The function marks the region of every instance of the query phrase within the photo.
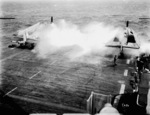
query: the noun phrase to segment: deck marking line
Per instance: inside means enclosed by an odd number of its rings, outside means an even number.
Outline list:
[[[129,70],[125,69],[124,74],[124,76],[128,76],[128,71]]]
[[[52,65],[58,61],[60,60],[56,60],[54,61],[49,65]]]
[[[125,88],[125,84],[121,84],[121,86],[119,94],[124,94]]]
[[[146,111],[148,115],[150,114],[150,80],[149,82],[149,88],[147,96],[147,102]]]
[[[17,53],[12,55],[0,60],[0,62],[2,62],[13,57],[18,55],[22,53],[23,52],[19,52]]]
[[[130,60],[128,59],[127,58],[126,64],[130,64]]]
[[[66,72],[66,71],[70,69],[69,67],[68,69],[66,69],[59,74],[62,74]]]
[[[38,72],[29,78],[30,79],[31,79],[40,73],[42,72],[40,71]]]
[[[15,87],[15,88],[5,94],[4,96],[8,95],[17,89],[17,87]]]

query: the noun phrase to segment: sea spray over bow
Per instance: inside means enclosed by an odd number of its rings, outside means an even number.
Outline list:
[[[81,27],[77,25],[71,23],[64,20],[61,20],[57,23],[53,23],[48,26],[47,26],[41,31],[39,31],[40,33],[39,39],[37,44],[36,48],[35,48],[37,52],[39,57],[44,58],[48,58],[50,54],[58,52],[61,53],[61,52],[71,60],[72,60],[83,57],[86,55],[90,55],[92,53],[99,53],[102,55],[104,55],[110,51],[110,49],[107,51],[105,44],[111,40],[118,34],[120,30],[119,28],[115,28],[112,26],[107,26],[103,23],[93,22],[87,25]]]

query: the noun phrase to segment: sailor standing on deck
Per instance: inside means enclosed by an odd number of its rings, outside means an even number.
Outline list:
[[[116,54],[114,57],[114,65],[118,65],[116,63],[118,57],[117,56]]]
[[[139,76],[139,80],[141,80],[141,76],[143,71],[143,66],[144,64],[142,60],[138,57],[137,60],[136,64],[137,62],[136,66],[137,64],[137,68]]]

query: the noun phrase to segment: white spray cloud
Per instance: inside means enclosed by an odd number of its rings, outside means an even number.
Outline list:
[[[150,42],[146,41],[148,42],[144,41],[146,42],[142,42],[141,45],[140,49],[140,53],[145,53],[150,54]]]
[[[126,40],[123,33],[125,29],[121,28],[117,28],[109,25],[109,26],[103,23],[95,22],[93,22],[83,26],[82,27],[71,23],[72,22],[66,22],[65,20],[61,20],[56,23],[52,23],[46,22],[38,23],[24,30],[21,30],[17,33],[23,35],[25,34],[22,34],[28,32],[29,36],[33,38],[34,35],[38,41],[36,46],[34,50],[35,50],[39,58],[49,58],[50,55],[54,53],[60,54],[70,59],[70,60],[77,61],[84,61],[94,63],[100,62],[101,55],[102,56],[103,56],[107,54],[110,55],[118,55],[121,49],[117,48],[107,48],[105,45],[109,43],[111,44],[114,38],[117,37],[122,43],[122,44],[126,43]],[[141,39],[136,39],[140,44],[140,48],[139,50],[131,49],[125,49],[124,51],[127,55],[136,56],[140,54],[141,53],[146,53],[144,52],[150,53],[150,51],[149,47],[150,43],[149,43],[140,36]],[[135,38],[139,38],[140,37],[135,34]]]
[[[39,57],[44,58],[48,58],[50,54],[58,52],[63,54],[72,60],[79,58],[81,59],[81,57],[89,55],[94,52],[97,53],[101,53],[102,55],[106,54],[106,49],[105,44],[109,41],[115,37],[119,30],[119,28],[115,28],[112,26],[106,26],[105,24],[96,22],[91,23],[83,27],[78,26],[69,22],[67,22],[63,20],[62,20],[55,24],[53,23],[46,27],[41,31],[40,32],[39,40],[35,49],[36,49],[37,52]],[[112,54],[114,53],[112,52],[111,52]]]

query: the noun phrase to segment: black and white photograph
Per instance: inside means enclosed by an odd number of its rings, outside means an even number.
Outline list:
[[[0,0],[0,115],[150,115],[150,0]]]

